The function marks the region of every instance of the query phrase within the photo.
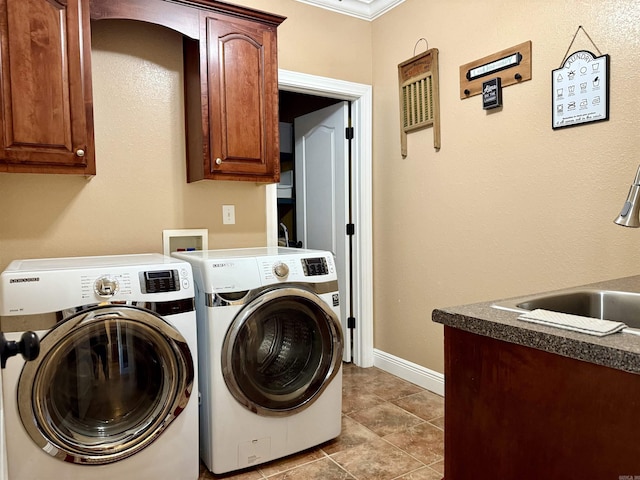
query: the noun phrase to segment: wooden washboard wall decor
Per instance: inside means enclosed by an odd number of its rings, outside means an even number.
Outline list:
[[[407,157],[407,133],[415,131],[426,127],[433,126],[434,146],[436,150],[440,149],[439,95],[438,76],[438,48],[432,48],[398,65],[400,104],[401,136],[401,152],[403,157]]]

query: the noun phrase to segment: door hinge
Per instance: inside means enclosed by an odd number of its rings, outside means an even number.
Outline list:
[[[355,328],[356,326],[356,321],[355,317],[348,317],[347,322],[347,327],[350,328]]]
[[[346,127],[345,132],[345,136],[347,140],[352,140],[354,137],[354,128],[352,127]]]
[[[346,234],[349,236],[351,236],[355,234],[355,225],[351,223],[350,223],[346,225]]]

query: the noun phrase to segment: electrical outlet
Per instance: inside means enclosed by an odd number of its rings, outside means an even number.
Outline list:
[[[226,225],[235,224],[235,206],[233,205],[223,205],[222,208],[223,220],[223,224],[228,224]]]

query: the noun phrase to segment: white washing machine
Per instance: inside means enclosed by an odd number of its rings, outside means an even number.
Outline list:
[[[172,255],[192,263],[196,285],[201,396],[200,429],[201,458],[213,473],[223,473],[259,464],[306,449],[338,436],[341,429],[342,373],[343,339],[339,314],[339,296],[334,256],[327,252],[274,247],[176,253]]]
[[[66,479],[101,480],[144,478],[197,480],[199,474],[198,441],[197,336],[192,269],[189,264],[158,254],[16,260],[0,275],[0,326],[8,340],[18,341],[23,331],[34,330],[40,339],[40,355],[30,363],[17,356],[8,361],[2,375],[8,469],[10,480]]]

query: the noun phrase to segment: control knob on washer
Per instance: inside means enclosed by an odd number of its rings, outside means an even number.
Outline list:
[[[274,265],[273,270],[274,274],[279,278],[285,278],[288,276],[289,272],[289,267],[285,263],[279,262]]]
[[[110,276],[105,275],[97,279],[94,284],[94,289],[95,293],[99,296],[108,298],[114,296],[118,290],[119,286],[118,281],[114,278]]]

